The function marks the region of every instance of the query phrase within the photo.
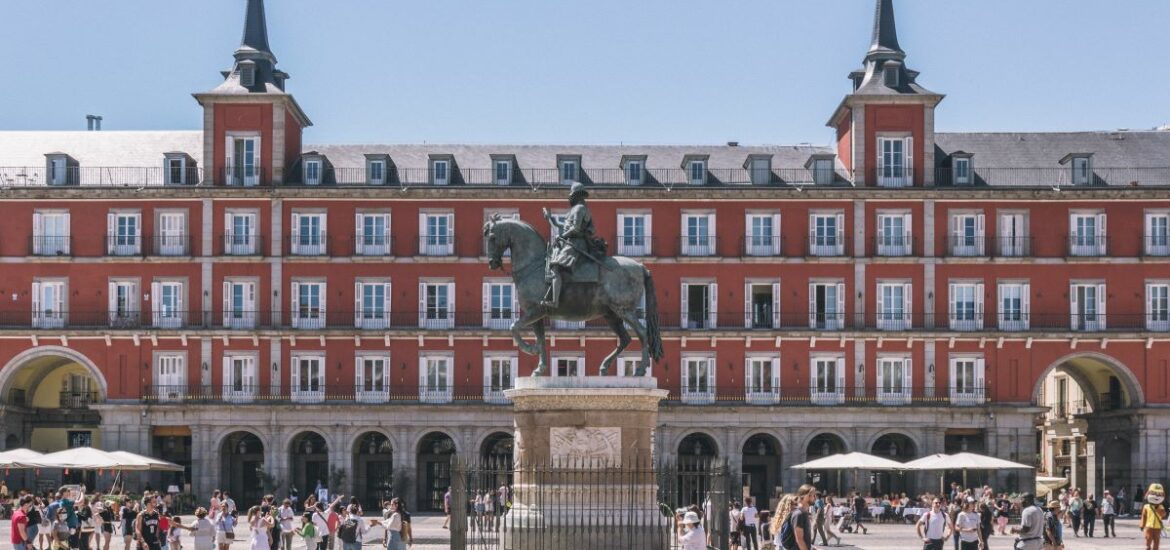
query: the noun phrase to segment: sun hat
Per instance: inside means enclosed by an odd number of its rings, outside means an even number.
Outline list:
[[[699,519],[698,514],[692,511],[686,513],[683,519],[683,523],[695,524],[699,524]]]
[[[1048,501],[1047,508],[1051,510],[1055,510],[1060,508],[1060,502],[1056,500]]]

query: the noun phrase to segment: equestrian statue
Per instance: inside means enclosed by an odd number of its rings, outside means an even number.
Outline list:
[[[504,252],[511,250],[512,276],[521,311],[520,318],[512,323],[511,332],[517,347],[526,354],[539,356],[539,364],[533,376],[545,374],[549,364],[544,328],[544,319],[581,322],[603,317],[618,339],[618,345],[602,362],[600,374],[606,376],[618,356],[632,342],[627,327],[633,330],[641,343],[641,361],[634,375],[644,376],[651,360],[660,360],[663,355],[653,280],[648,270],[640,263],[627,257],[607,255],[604,241],[596,237],[591,214],[585,200],[589,191],[580,183],[573,183],[569,199],[571,209],[561,222],[544,209],[544,215],[555,231],[553,243],[547,243],[537,230],[523,221],[492,216],[483,226],[490,269],[502,269]],[[536,338],[535,344],[526,343],[520,331],[532,327]],[[639,319],[637,307],[645,295],[645,327]]]

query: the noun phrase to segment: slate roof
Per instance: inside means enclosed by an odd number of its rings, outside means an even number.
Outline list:
[[[175,152],[185,152],[198,161],[202,160],[203,140],[203,131],[102,131],[98,132],[76,131],[0,131],[0,167],[44,167],[46,162],[45,154],[55,152],[67,154],[77,160],[81,166],[108,167],[162,167],[164,153]]]
[[[936,133],[936,163],[940,166],[948,166],[950,154],[959,151],[972,154],[975,165],[991,168],[1058,168],[1060,159],[1071,153],[1092,153],[1093,168],[1170,168],[1170,131],[1125,131],[1121,132],[1016,133]]]

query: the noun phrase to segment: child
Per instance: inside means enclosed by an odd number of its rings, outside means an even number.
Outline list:
[[[176,515],[170,515],[168,519],[168,525],[166,539],[168,544],[169,550],[181,550],[181,531],[185,529],[192,530],[183,525],[180,517]]]
[[[312,513],[306,512],[302,517],[302,526],[297,532],[304,540],[306,550],[316,550],[319,539],[316,526],[313,521]]]

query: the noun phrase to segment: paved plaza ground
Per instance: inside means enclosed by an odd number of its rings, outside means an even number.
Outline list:
[[[840,547],[832,546],[826,548],[880,550],[916,550],[922,547],[917,540],[913,525],[872,524],[868,535],[843,534],[843,543]],[[1118,539],[1066,537],[1066,550],[1116,550],[1145,548],[1135,519],[1124,519],[1117,522]],[[416,514],[413,519],[416,542],[412,550],[436,550],[449,548],[449,532],[442,528],[443,517],[439,515],[428,515]],[[1006,536],[992,536],[989,550],[1012,550],[1013,537]],[[237,529],[236,541],[232,546],[232,550],[248,550],[248,535],[245,526]],[[10,521],[2,521],[0,528],[0,548],[9,548]],[[380,530],[374,530],[367,538],[366,548],[379,546],[381,538]],[[111,550],[124,550],[120,538],[111,545]],[[190,540],[185,537],[183,543],[184,550],[193,548]],[[300,550],[304,545],[299,539],[294,545],[294,550]],[[952,546],[948,545],[943,550],[952,550]],[[581,549],[586,550],[610,550],[606,549]]]

